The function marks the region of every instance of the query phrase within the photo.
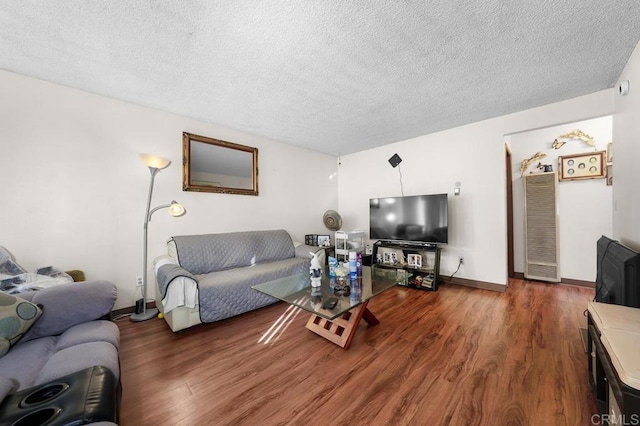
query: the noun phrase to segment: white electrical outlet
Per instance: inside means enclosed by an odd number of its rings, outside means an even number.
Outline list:
[[[143,281],[141,276],[138,276],[136,279],[136,285],[137,287],[141,287],[143,285]]]

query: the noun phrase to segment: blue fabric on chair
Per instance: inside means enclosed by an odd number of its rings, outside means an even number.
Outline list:
[[[69,347],[89,342],[100,341],[107,342],[119,349],[120,335],[119,330],[116,324],[110,321],[102,320],[97,320],[75,325],[64,332],[59,338],[56,344],[56,350],[60,351]]]

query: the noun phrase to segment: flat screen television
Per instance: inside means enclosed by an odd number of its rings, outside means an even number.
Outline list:
[[[431,195],[424,195],[397,197],[376,198],[370,199],[370,238],[380,240],[414,242],[433,244],[448,244],[448,199],[447,194],[433,194]]]
[[[609,303],[640,308],[640,254],[612,239],[602,236],[597,243],[597,268],[595,301]]]

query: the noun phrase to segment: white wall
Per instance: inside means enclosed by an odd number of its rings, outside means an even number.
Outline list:
[[[135,277],[142,275],[142,246],[144,217],[150,174],[139,158],[140,152],[164,156],[172,161],[171,166],[157,174],[152,207],[175,199],[186,207],[188,214],[180,218],[170,218],[164,210],[155,213],[149,227],[149,278],[153,257],[166,252],[165,240],[172,235],[283,228],[289,231],[297,241],[303,241],[305,233],[326,233],[321,218],[324,210],[337,208],[337,187],[335,158],[213,125],[10,73],[0,71],[0,173],[3,207],[0,217],[0,245],[5,246],[22,266],[31,271],[41,266],[53,265],[64,270],[83,269],[88,279],[108,279],[118,284],[119,296],[116,308],[132,306],[135,299]],[[182,135],[183,131],[257,147],[259,151],[259,196],[253,196],[182,192]],[[155,295],[150,284],[150,298]]]
[[[640,250],[640,136],[640,42],[636,47],[618,81],[630,80],[630,93],[626,96],[621,96],[617,94],[614,97],[615,113],[613,121],[613,138],[614,142],[613,157],[614,182],[613,186],[614,220],[614,227],[613,232],[614,238],[635,249]]]
[[[449,220],[450,231],[448,244],[443,251],[441,270],[444,275],[454,273],[459,255],[465,257],[465,263],[456,276],[467,279],[505,285],[507,280],[506,217],[506,176],[504,135],[608,115],[613,113],[613,89],[549,105],[403,141],[343,157],[339,172],[339,211],[343,217],[345,230],[361,228],[368,232],[368,199],[374,197],[400,195],[399,170],[391,167],[387,161],[396,152],[403,160],[399,167],[402,173],[405,195],[436,193],[448,193],[450,201]],[[461,196],[453,196],[454,182],[461,182]]]
[[[590,179],[586,180],[559,181],[557,199],[559,214],[559,232],[560,272],[562,277],[577,280],[594,281],[596,273],[596,242],[601,235],[612,236],[612,186],[606,186],[606,179]],[[612,116],[600,118],[516,134],[509,137],[512,154],[514,231],[514,268],[516,272],[524,272],[525,257],[524,220],[524,187],[520,168],[522,161],[539,152],[548,155],[539,162],[552,165],[554,170],[558,172],[558,156],[597,151],[605,151],[608,143],[612,141]],[[552,149],[553,142],[559,135],[578,129],[593,137],[596,147],[592,147],[581,141],[569,141],[559,149]],[[527,169],[526,174],[536,171],[537,161]]]

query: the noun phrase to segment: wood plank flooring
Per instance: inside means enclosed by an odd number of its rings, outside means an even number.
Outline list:
[[[594,397],[588,382],[587,364],[579,329],[587,325],[583,312],[595,293],[592,288],[512,280],[506,294],[446,284],[435,293],[396,287],[371,300],[369,307],[381,323],[371,328],[363,320],[347,352],[304,328],[309,314],[280,303],[234,318],[173,333],[162,319],[136,323],[127,319],[116,321],[122,331],[120,352],[123,390],[120,425],[534,425],[589,425],[596,408]]]

